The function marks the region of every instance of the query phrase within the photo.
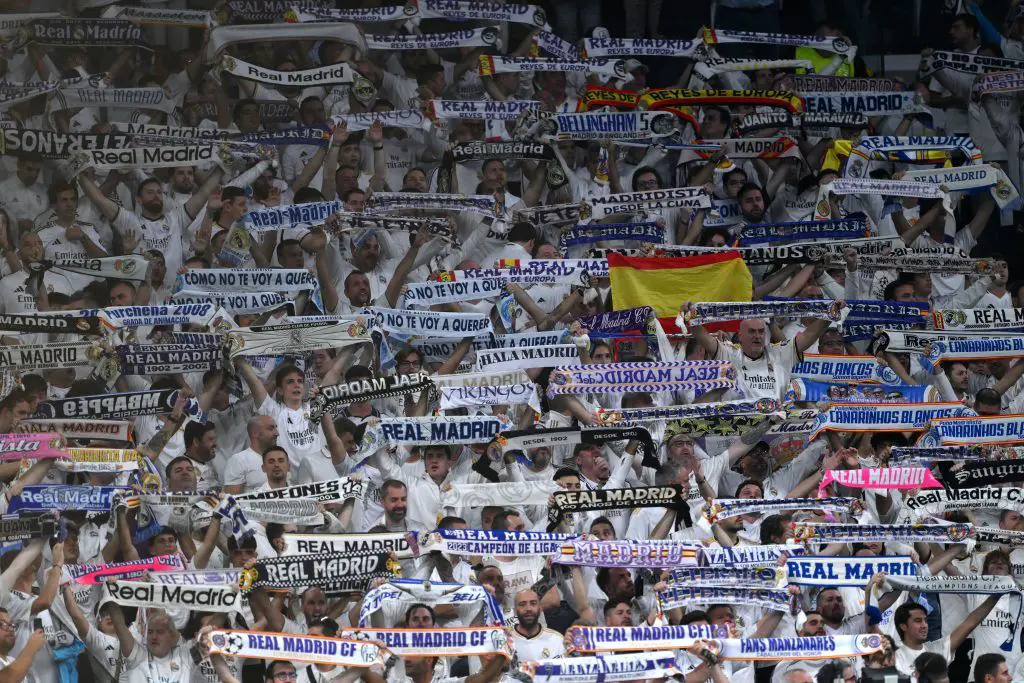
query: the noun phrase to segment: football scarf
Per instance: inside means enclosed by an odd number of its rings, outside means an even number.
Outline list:
[[[0,542],[11,543],[41,538],[50,538],[55,537],[61,528],[58,522],[53,516],[45,514],[20,516],[16,515],[6,515],[0,516]]]
[[[116,329],[128,327],[154,326],[193,325],[218,328],[234,326],[229,317],[216,306],[210,303],[197,304],[109,307],[96,311],[106,326]]]
[[[178,396],[178,389],[167,389],[84,396],[43,401],[38,404],[36,418],[45,420],[58,419],[94,418],[112,420],[148,415],[168,414],[172,412]],[[185,412],[198,419],[202,417],[202,413],[195,398],[188,398],[186,404]]]
[[[797,541],[817,545],[825,545],[833,543],[901,542],[908,543],[923,542],[946,543],[958,543],[973,537],[973,527],[969,524],[915,524],[911,525],[855,524],[808,524],[794,524],[794,536]]]
[[[100,359],[102,352],[100,346],[94,342],[85,341],[81,342],[55,342],[46,344],[6,346],[0,347],[0,368],[22,371],[43,370],[63,368],[91,367]]]
[[[679,676],[683,676],[685,667],[679,664],[676,653],[655,652],[651,653],[637,652],[631,653],[534,660],[519,663],[519,672],[537,683],[573,683],[596,680],[610,683],[624,681],[644,680],[645,681]],[[698,642],[691,639],[691,644]]]
[[[565,632],[570,644],[569,652],[599,652],[629,650],[671,650],[684,649],[691,646],[698,640],[725,637],[728,633],[724,626],[688,624],[680,625],[612,627],[606,626],[572,626]],[[573,658],[558,661],[573,662]]]
[[[401,628],[381,629],[362,628],[356,629],[344,629],[338,633],[340,637],[349,637],[380,642],[392,653],[401,657],[429,657],[477,656],[499,654],[510,660],[514,649],[513,641],[507,628],[498,626],[488,627],[473,627],[422,629]]]
[[[351,381],[346,383],[326,386],[318,386],[316,394],[311,398],[309,405],[309,420],[318,422],[325,412],[333,415],[338,408],[356,403],[362,403],[390,397],[404,396],[424,391],[435,392],[435,387],[426,373],[410,373]]]
[[[975,332],[960,334],[930,330],[905,330],[883,329],[875,335],[868,349],[875,353],[886,351],[898,353],[924,354],[931,343],[938,341],[947,342],[965,340],[973,340],[995,336],[1001,336],[998,332],[986,333]]]
[[[736,370],[732,364],[724,361],[676,361],[675,362],[594,364],[583,366],[557,368],[550,374],[548,395],[598,393],[644,392],[700,388],[706,390],[731,387],[735,384]]]
[[[68,456],[65,450],[65,441],[60,435],[52,433],[36,434],[27,434],[7,433],[0,435],[0,460],[5,461],[37,460],[44,459],[67,458]]]
[[[1001,210],[1008,208],[1015,208],[1020,202],[1019,194],[1002,169],[998,169],[986,164],[978,164],[969,166],[907,171],[902,178],[910,181],[929,182],[939,185],[945,185],[950,192],[980,189],[987,189]]]
[[[523,370],[514,370],[509,372],[491,373],[471,373],[451,375],[436,375],[431,378],[435,385],[442,389],[448,387],[486,387],[501,386],[530,382],[528,375]]]
[[[783,555],[792,556],[799,556],[807,553],[801,546],[790,544],[728,547],[699,547],[697,557],[698,565],[704,567],[734,567],[732,568],[775,566]]]
[[[521,204],[516,206],[513,210],[513,221],[521,220],[537,225],[551,224],[560,225],[567,223],[575,223],[581,220],[582,210],[580,202],[567,204],[546,205],[521,208]]]
[[[67,454],[71,460],[57,460],[54,464],[55,469],[65,472],[90,472],[113,473],[130,472],[139,469],[139,452],[133,449],[93,448],[67,448]]]
[[[792,376],[801,379],[828,382],[835,381],[857,383],[897,384],[901,380],[893,370],[873,356],[859,356],[807,354],[792,368]]]
[[[478,407],[488,405],[528,405],[538,414],[542,412],[537,385],[531,382],[496,386],[477,386],[445,387],[440,389],[440,398],[439,409],[444,410]]]
[[[614,241],[627,241],[631,240],[659,244],[665,241],[664,228],[656,222],[639,222],[637,223],[580,225],[560,234],[560,246],[564,248],[597,242]]]
[[[831,213],[830,193],[838,195],[863,194],[899,197],[911,197],[941,199],[947,213],[952,213],[952,203],[949,195],[936,185],[930,183],[899,180],[879,180],[854,176],[834,180],[830,183],[820,186],[817,200],[815,206],[814,220],[829,220],[834,218]]]
[[[693,567],[697,566],[700,549],[696,542],[652,540],[623,540],[608,541],[577,540],[563,544],[558,555],[552,560],[557,564],[600,567],[657,568],[689,566]]]
[[[779,500],[751,499],[714,499],[704,509],[704,517],[712,524],[724,519],[751,514],[772,514],[786,510],[820,510],[852,514],[858,514],[864,510],[859,500],[854,498],[820,498],[798,498]]]
[[[415,219],[364,214],[339,211],[327,217],[323,227],[325,233],[334,235],[364,229],[375,230],[416,232],[424,228],[431,234],[439,236],[454,244],[459,244],[458,236],[447,219],[439,218],[419,218]]]
[[[436,33],[411,35],[377,34],[366,34],[368,48],[388,51],[395,50],[402,50],[449,49],[461,47],[486,47],[493,46],[501,50],[500,29],[496,26],[489,26],[480,28],[460,30],[446,33]]]
[[[757,224],[748,224],[741,227],[740,234],[740,245],[745,246],[795,240],[817,240],[829,238],[842,239],[851,239],[865,237],[867,233],[866,217],[861,216],[832,220],[820,220]]]
[[[482,416],[436,416],[430,417],[396,418],[382,418],[380,422],[372,431],[376,431],[386,443],[400,445],[475,444],[488,443],[503,430],[507,428],[507,423],[498,417]]]
[[[550,161],[554,159],[553,147],[541,142],[519,141],[509,141],[477,141],[458,143],[453,146],[451,151],[456,162],[463,163],[475,159],[497,157],[503,159],[525,159]]]
[[[403,109],[379,112],[366,112],[354,114],[344,114],[331,117],[331,121],[336,124],[344,123],[350,132],[367,130],[378,120],[383,126],[388,127],[425,130],[429,130],[431,124],[419,109]]]
[[[19,495],[10,497],[8,512],[51,510],[68,510],[98,512],[109,512],[112,507],[112,502],[115,496],[128,490],[122,487],[104,486],[47,486],[25,486]]]
[[[936,330],[966,331],[1020,330],[1024,328],[1024,309],[1004,308],[982,308],[977,309],[944,309],[932,311],[932,321]]]
[[[297,5],[289,2],[290,7],[284,11],[283,18],[285,22],[292,23],[309,21],[328,20],[342,22],[367,23],[383,23],[407,19],[411,16],[415,16],[418,11],[415,7],[405,6],[389,6],[370,8],[340,9],[332,7],[322,6],[307,2]],[[261,6],[267,6],[264,2]]]
[[[270,310],[278,309],[283,307],[289,314],[294,312],[294,301],[287,295],[275,292],[222,294],[202,291],[181,290],[171,295],[172,300],[179,304],[192,304],[211,303],[233,315],[262,314]]]
[[[679,485],[628,488],[566,491],[557,491],[552,494],[554,504],[549,510],[549,530],[557,526],[566,513],[624,508],[661,507],[675,507],[687,501]]]
[[[68,439],[97,439],[130,442],[130,427],[129,422],[86,419],[78,420],[45,420],[31,419],[20,422],[20,428],[33,434],[49,432],[55,432]]]
[[[243,216],[242,221],[246,229],[251,232],[275,231],[304,226],[313,227],[325,223],[329,217],[338,212],[344,210],[341,201],[327,201],[325,202],[313,202],[274,207],[258,210],[250,211]]]
[[[833,483],[852,488],[869,489],[897,490],[942,488],[942,484],[938,482],[926,467],[886,467],[884,468],[868,468],[826,471],[819,486],[819,496],[823,493],[828,486]]]
[[[585,38],[582,52],[580,56],[585,58],[639,56],[655,56],[692,58],[703,45],[699,40],[664,39],[645,39],[601,38]]]
[[[436,605],[465,604],[469,602],[481,603],[485,625],[503,625],[504,621],[500,604],[492,594],[479,585],[468,585],[406,579],[394,579],[383,585],[371,590],[364,596],[359,618],[358,627],[364,627],[368,624],[370,616],[381,608],[385,602],[392,601],[410,604],[417,603],[424,603],[432,606]]]
[[[588,330],[588,336],[592,336],[603,334],[614,334],[641,331],[648,331],[654,315],[653,307],[645,306],[615,311],[610,311],[593,315],[583,316],[578,317],[581,328]]]
[[[1024,488],[993,486],[989,487],[939,490],[923,492],[913,496],[904,497],[903,502],[907,509],[905,522],[926,522],[934,518],[941,518],[946,512],[977,509],[996,510],[1011,510],[1024,514]],[[1018,477],[1024,472],[1024,468],[1018,466]],[[1012,480],[1015,476],[1003,481]]]
[[[113,47],[151,49],[144,36],[142,29],[130,21],[117,19],[74,18],[55,17],[35,20],[26,27],[16,44],[23,45],[32,43],[45,46],[71,47],[76,46],[92,48]]]
[[[665,430],[666,438],[678,434],[685,434],[709,436],[737,436],[742,435],[770,423],[771,416],[764,414],[755,414],[751,415],[719,415],[704,417],[686,417],[673,420],[667,424]]]
[[[585,199],[580,204],[579,223],[588,223],[592,220],[598,220],[609,215],[639,213],[676,208],[693,209],[710,208],[710,197],[705,193],[703,188],[691,187],[682,187],[662,190],[654,190],[613,194]]]
[[[474,337],[483,334],[493,333],[493,328],[490,318],[486,315],[474,313],[445,313],[434,311],[418,311],[373,307],[365,310],[376,319],[377,325],[387,332],[400,335],[436,337],[455,337],[459,338]]]
[[[853,404],[833,405],[818,417],[810,439],[815,439],[824,431],[862,432],[867,431],[924,431],[930,421],[944,418],[970,416],[974,411],[959,403],[904,404],[886,403],[880,404],[859,403]]]
[[[258,268],[252,269],[234,268],[230,269],[217,268],[213,269],[189,270],[176,276],[174,291],[186,289],[195,291],[222,292],[264,292],[268,291],[283,292],[310,291],[318,286],[318,278],[305,269]]]
[[[528,136],[536,136],[541,139],[557,141],[574,140],[609,140],[614,139],[637,140],[651,140],[669,135],[676,130],[674,113],[666,112],[651,112],[633,111],[631,112],[603,112],[557,113],[546,115],[539,115],[539,121],[530,129]]]
[[[523,111],[539,108],[540,103],[536,101],[524,100],[495,101],[489,100],[478,101],[444,100],[434,99],[427,102],[428,115],[436,119],[462,119],[485,120],[516,120]],[[461,143],[463,144],[479,144],[481,143]]]
[[[228,152],[215,145],[195,145],[193,146],[153,147],[132,148],[117,150],[96,150],[76,154],[69,162],[69,172],[76,176],[84,170],[90,168],[101,172],[123,169],[154,168],[172,168],[180,166],[197,166],[211,161],[223,167],[230,162],[232,152]]]
[[[933,422],[928,432],[919,439],[916,445],[923,446],[972,445],[979,444],[990,445],[1024,443],[1024,415],[997,415],[995,416],[975,416],[971,417],[949,416],[945,419],[938,419]]]
[[[743,90],[711,89],[701,90],[669,88],[650,90],[641,96],[638,102],[638,107],[654,110],[682,106],[696,107],[710,105],[733,106],[737,105],[766,106],[782,108],[792,113],[802,112],[803,103],[800,97],[789,92],[780,90]]]
[[[780,410],[781,404],[777,399],[742,399],[725,402],[630,409],[610,409],[598,408],[595,412],[598,422],[602,424],[628,423],[633,424],[637,423],[698,417],[718,417],[753,414],[771,414]]]
[[[37,333],[71,334],[92,336],[102,334],[101,319],[95,316],[79,316],[64,314],[34,313],[36,314],[0,314],[0,331],[10,332]]]
[[[514,57],[480,55],[478,70],[480,76],[491,76],[502,73],[523,73],[555,71],[555,72],[591,74],[622,80],[628,77],[624,60],[611,58],[571,59]]]
[[[707,45],[725,44],[760,44],[781,45],[793,47],[807,47],[844,56],[851,61],[856,53],[857,47],[849,43],[845,38],[829,36],[802,35],[775,33],[721,29],[714,29],[705,27],[701,29],[700,36]]]
[[[793,379],[786,395],[786,399],[800,402],[817,403],[824,401],[834,403],[919,403],[936,402],[941,400],[941,394],[933,386],[912,385],[850,384],[817,382],[803,379]]]
[[[572,285],[591,286],[592,278],[608,277],[608,265],[606,259],[590,258],[580,259],[496,259],[494,268],[469,269],[448,271],[441,271],[439,275],[441,281],[458,281],[470,278],[495,277],[511,282],[535,284],[542,283],[555,283]]]
[[[464,195],[433,193],[399,192],[381,192],[372,194],[363,211],[368,214],[383,213],[413,209],[423,210],[467,212],[490,217],[499,217],[503,212],[504,208],[498,205],[493,195]]]
[[[476,355],[476,369],[481,372],[488,373],[493,373],[519,369],[551,367],[564,367],[566,362],[580,362],[578,349],[575,344],[561,344],[551,346],[477,350]]]
[[[343,478],[299,484],[278,489],[271,489],[249,493],[235,494],[235,499],[243,504],[249,501],[287,500],[309,499],[324,503],[335,503],[350,499],[362,497],[366,487],[366,482],[343,477]]]
[[[209,11],[200,10],[172,9],[160,7],[127,7],[114,5],[106,8],[103,13],[102,18],[107,19],[118,19],[128,21],[138,25],[172,26],[202,29],[212,24],[212,17]]]
[[[681,148],[677,166],[711,158],[715,151],[706,148],[710,145],[717,149],[725,146],[727,157],[731,159],[759,159],[796,158],[800,156],[799,147],[794,139],[783,136],[774,138],[746,138],[702,139],[696,140],[692,144],[697,146],[688,145]]]
[[[989,73],[976,78],[972,87],[972,96],[978,99],[987,96],[1017,93],[1024,89],[1024,71],[1004,72]]]
[[[115,133],[93,134],[67,134],[51,131],[31,129],[4,128],[0,137],[0,154],[14,156],[20,158],[37,158],[54,160],[70,158],[74,154],[84,150],[101,149],[120,149],[128,146],[132,140],[129,136]]]
[[[417,0],[415,6],[418,10],[417,15],[422,18],[446,19],[457,22],[468,21],[493,21],[522,24],[538,27],[543,27],[547,25],[546,13],[540,6],[528,4],[509,4],[493,2],[471,2],[444,0]]]
[[[342,638],[333,638],[264,632],[216,630],[209,633],[210,653],[246,659],[273,660],[285,657],[290,661],[330,665],[347,668],[366,668],[376,665],[383,665],[387,652],[383,646],[375,642]]]
[[[896,465],[911,464],[929,466],[932,461],[967,462],[985,459],[986,448],[981,446],[948,446],[926,447],[912,446],[914,447],[893,447],[890,451],[890,463]]]
[[[417,544],[412,546],[414,554],[417,556],[437,550],[450,555],[473,556],[549,555],[557,554],[565,543],[573,541],[579,535],[557,533],[501,531],[492,531],[469,529],[438,529],[429,533],[421,533],[416,536]]]
[[[287,589],[309,586],[319,586],[329,595],[336,595],[366,591],[367,584],[374,579],[401,576],[396,562],[392,561],[387,553],[345,556],[339,553],[258,559],[252,567],[242,572],[239,587],[246,593],[256,588]]]
[[[546,506],[551,494],[562,489],[556,482],[539,480],[539,481],[507,482],[476,484],[462,484],[442,490],[441,501],[442,507],[459,509],[464,508],[479,508],[495,505],[507,507],[534,506]]]
[[[286,533],[281,536],[286,546],[281,556],[306,555],[339,554],[347,556],[384,554],[393,553],[397,558],[404,559],[414,556],[406,533],[363,533],[341,534],[308,534]]]
[[[165,345],[120,345],[116,347],[119,372],[125,375],[150,375],[168,373],[203,372],[220,367],[223,360],[223,351],[219,346],[203,347],[175,344]]]
[[[157,573],[162,572],[179,572],[185,570],[184,561],[180,555],[164,555],[155,557],[143,558],[137,560],[104,564],[67,564],[62,566],[62,580],[87,585],[102,585],[109,579],[129,580],[141,578],[145,572]]]
[[[715,586],[671,586],[656,593],[659,606],[662,611],[697,604],[707,605],[724,603],[734,605],[756,606],[767,610],[793,613],[793,598],[787,590]]]
[[[815,557],[791,557],[786,564],[788,583],[792,585],[823,587],[847,587],[864,588],[868,580],[876,573],[883,572],[891,576],[916,576],[919,567],[910,556],[849,556]]]
[[[867,655],[883,650],[883,637],[876,634],[861,635],[767,638],[726,639],[714,642],[718,644],[717,654],[721,660],[750,661],[795,661],[829,659],[849,659]]]
[[[667,583],[671,586],[697,585],[704,586],[736,586],[752,588],[778,588],[784,581],[785,575],[780,569],[771,567],[753,568],[709,567],[674,569],[670,573]]]
[[[930,76],[940,69],[945,69],[965,74],[980,75],[994,72],[1017,71],[1024,70],[1024,61],[978,54],[938,50],[933,52],[929,57],[923,59],[923,64],[919,74],[923,78]]]
[[[966,340],[944,341],[938,341],[932,342],[925,347],[925,352],[921,362],[924,368],[931,371],[936,364],[953,360],[963,361],[988,360],[1024,357],[1024,340],[1019,337],[1004,337],[1000,338],[983,338]]]
[[[171,585],[130,580],[132,581],[106,581],[104,588],[109,598],[119,605],[130,607],[161,607],[165,609],[192,610],[204,612],[225,613],[241,612],[243,595],[229,586],[197,586]]]
[[[905,84],[897,79],[883,78],[854,77],[842,77],[813,74],[792,74],[787,77],[793,81],[797,92],[901,92],[906,88]]]
[[[1024,461],[1018,460],[985,461],[957,463],[941,462],[937,463],[944,485],[953,489],[967,489],[962,492],[956,492],[955,495],[965,497],[976,496],[983,497],[992,496],[1003,497],[1007,500],[1016,502],[1018,494],[1011,493],[1018,489],[1004,488],[983,488],[987,487],[998,487],[1013,482],[1024,482]],[[953,496],[955,492],[946,490],[947,495]]]
[[[226,335],[229,357],[291,354],[302,354],[309,351],[326,348],[338,348],[371,341],[366,325],[360,317],[352,321],[346,320],[255,326],[233,330]]]
[[[800,93],[804,100],[805,112],[809,114],[823,113],[828,114],[861,113],[869,117],[912,114],[929,111],[919,96],[915,91],[874,93],[868,92],[850,92],[846,93],[809,91]]]
[[[786,316],[791,317],[807,317],[835,321],[839,320],[842,309],[839,302],[829,299],[812,300],[804,299],[791,299],[753,302],[702,302],[694,304],[692,309],[683,317],[683,323],[701,325],[709,323],[736,320],[770,318]]]

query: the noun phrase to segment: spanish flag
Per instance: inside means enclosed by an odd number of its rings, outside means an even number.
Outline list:
[[[738,251],[729,251],[695,256],[677,257],[628,257],[613,253],[608,255],[609,271],[614,311],[644,306],[652,306],[666,333],[680,333],[675,321],[680,305],[686,301],[704,302],[752,301],[752,276]]]

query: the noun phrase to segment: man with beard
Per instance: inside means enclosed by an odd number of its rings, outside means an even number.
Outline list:
[[[80,183],[87,196],[113,226],[126,246],[125,251],[141,253],[156,249],[164,254],[168,276],[173,280],[184,261],[189,227],[218,185],[224,170],[219,167],[212,172],[199,190],[179,208],[165,214],[163,187],[157,178],[148,178],[138,185],[136,196],[136,204],[139,214],[127,212],[110,199],[84,174],[79,176]]]
[[[410,530],[407,522],[408,490],[406,484],[398,480],[390,479],[383,482],[380,488],[380,504],[384,511],[382,518],[373,526],[384,526],[388,532],[402,532]]]
[[[75,291],[75,287],[68,277],[55,270],[42,270],[42,279],[43,289],[39,288],[38,275],[33,284],[29,284],[30,264],[36,264],[42,261],[44,256],[44,248],[39,234],[32,232],[22,233],[19,243],[18,256],[24,268],[0,279],[0,313],[10,314],[31,313],[40,310],[39,303],[43,303],[42,311],[47,309],[46,302],[47,295],[54,292],[70,295]],[[28,338],[36,335],[18,335],[24,343],[32,343]],[[39,341],[44,342],[46,337],[40,337]]]
[[[575,447],[575,458],[581,477],[581,489],[590,490],[623,488],[631,471],[632,465],[632,455],[625,451],[613,471],[604,455],[601,447],[595,444],[581,443]],[[580,523],[587,524],[598,516],[607,517],[615,527],[617,537],[623,537],[628,526],[631,508],[619,508],[610,510],[604,510],[599,513],[581,517]]]
[[[771,683],[781,683],[787,680],[786,675],[791,672],[802,671],[807,671],[812,675],[828,661],[823,659],[820,663],[811,661],[783,661],[778,663],[772,673]],[[811,637],[826,636],[825,623],[821,614],[814,610],[804,612],[805,618],[803,624],[798,627],[796,631],[798,637]]]
[[[517,593],[514,598],[514,611],[518,622],[513,630],[512,636],[516,651],[521,661],[527,661],[559,657],[564,653],[563,635],[558,632],[542,627],[540,623],[541,606],[539,596],[530,588]]]
[[[342,281],[340,288],[345,298],[338,297],[337,313],[342,315],[355,312],[367,306],[376,306],[394,309],[424,245],[433,238],[425,228],[416,232],[404,256],[390,274],[385,275],[384,269],[377,269],[379,262],[379,244],[375,235],[371,231],[365,239],[365,244],[357,249],[353,244],[354,254],[359,254],[358,262],[371,267],[367,270],[358,267],[349,271]],[[373,299],[372,290],[376,287],[384,289],[384,293]]]
[[[267,450],[277,444],[278,430],[276,422],[271,416],[260,415],[251,417],[246,426],[250,444],[248,448],[231,456],[224,471],[223,482],[225,486],[225,492],[234,495],[254,490],[268,482],[268,474],[265,470]]]
[[[188,202],[196,188],[195,177],[195,168],[191,166],[174,167],[168,183],[164,190],[165,200],[165,208],[171,211],[176,210]]]
[[[9,655],[14,647],[16,638],[16,628],[6,609],[0,607],[0,670],[4,671],[7,680],[16,681],[23,681],[28,673],[35,655],[42,649],[47,639],[42,629],[35,629],[16,658]]]
[[[54,222],[37,233],[44,246],[45,258],[49,260],[75,260],[102,257],[108,255],[100,243],[100,238],[93,225],[77,220],[78,191],[74,186],[64,181],[58,180],[51,185],[49,191],[49,200],[55,213]],[[96,280],[93,276],[77,274],[68,274],[68,279],[76,290],[83,289]],[[82,174],[82,185],[87,182]]]
[[[740,190],[737,194],[737,199],[744,224],[748,225],[761,223],[764,221],[766,208],[767,204],[764,192],[756,183],[747,182]]]

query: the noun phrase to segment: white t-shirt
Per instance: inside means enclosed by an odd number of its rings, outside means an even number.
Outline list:
[[[69,240],[66,236],[66,227],[59,225],[55,225],[39,231],[38,235],[44,246],[44,255],[47,260],[74,260],[91,258],[88,253],[82,240]],[[98,279],[87,275],[69,273],[65,276],[77,290],[83,289]],[[80,228],[91,241],[99,247],[100,239],[93,225],[76,221],[75,225]]]
[[[914,670],[914,662],[918,656],[926,652],[936,653],[942,655],[948,663],[951,661],[950,641],[949,635],[938,640],[924,643],[922,648],[918,650],[911,649],[904,644],[897,648],[895,652],[895,667],[900,674],[909,676],[913,674]]]
[[[562,634],[547,628],[542,628],[538,634],[532,638],[524,636],[516,630],[512,630],[513,642],[520,661],[532,661],[559,657],[565,653]]]
[[[140,239],[135,253],[152,250],[157,250],[163,253],[167,272],[164,283],[168,285],[174,282],[177,272],[183,264],[186,247],[185,242],[188,228],[193,221],[188,215],[184,207],[163,215],[160,219],[150,220],[125,210],[119,210],[113,221],[113,226],[122,234],[132,232]]]
[[[279,432],[279,444],[288,453],[291,466],[296,469],[305,457],[323,457],[318,454],[325,446],[325,438],[319,424],[311,422],[307,418],[309,407],[307,403],[297,410],[292,410],[268,396],[259,407],[258,413],[272,417],[276,420]]]
[[[124,669],[127,673],[126,683],[185,683],[191,680],[194,665],[187,648],[179,644],[172,649],[168,656],[161,658],[151,656],[146,646],[137,642],[127,660]]]
[[[797,350],[794,339],[785,342],[768,344],[760,359],[750,359],[743,352],[740,346],[732,343],[719,341],[715,360],[731,361],[735,366],[738,372],[736,387],[726,395],[739,394],[746,398],[770,398],[781,399],[789,386],[792,367],[799,361],[801,355]]]
[[[243,492],[249,492],[260,486],[267,484],[267,478],[265,473],[262,469],[262,456],[250,447],[240,452],[236,453],[230,457],[224,470],[223,479],[225,485],[243,485]]]
[[[22,270],[0,279],[0,312],[8,314],[30,313],[38,311],[36,298],[27,292],[28,273]],[[53,270],[44,272],[43,281],[48,293],[59,293],[69,295],[75,291],[74,286],[66,276]]]

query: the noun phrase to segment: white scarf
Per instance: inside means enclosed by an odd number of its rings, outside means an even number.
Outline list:
[[[366,35],[367,45],[372,49],[391,51],[436,49],[450,49],[460,47],[494,47],[501,51],[500,29],[496,25],[486,27],[460,30],[448,33],[439,33],[415,35],[392,35],[388,34]]]
[[[322,86],[353,83],[356,79],[356,74],[345,62],[311,69],[292,71],[280,71],[258,66],[230,56],[224,55],[220,63],[220,69],[237,77],[245,79],[274,85],[299,87]]]

